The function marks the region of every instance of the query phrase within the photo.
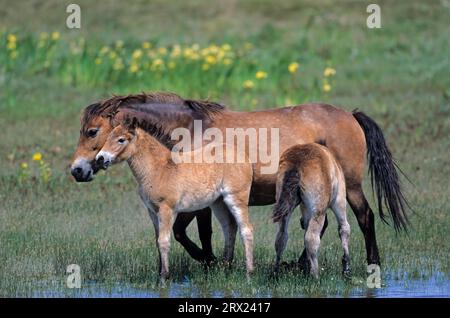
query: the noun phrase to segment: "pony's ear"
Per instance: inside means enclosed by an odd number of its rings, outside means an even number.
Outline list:
[[[131,117],[127,117],[125,121],[125,125],[129,132],[134,134],[136,129],[138,125],[138,121],[136,117],[130,118]]]
[[[133,117],[133,118],[130,125],[130,129],[135,130],[137,128],[138,124],[138,119],[135,117]]]

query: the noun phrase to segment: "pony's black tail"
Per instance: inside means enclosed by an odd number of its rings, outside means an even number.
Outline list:
[[[281,192],[277,201],[274,207],[272,217],[274,222],[279,222],[293,210],[300,202],[300,177],[298,169],[293,169],[285,172],[282,183],[281,188]]]
[[[365,135],[367,147],[367,153],[372,189],[376,195],[380,217],[386,223],[385,215],[383,209],[383,202],[388,210],[393,220],[395,230],[398,231],[402,229],[406,230],[409,222],[406,213],[406,207],[409,207],[408,203],[403,193],[402,193],[397,169],[401,172],[396,164],[388,147],[382,132],[376,122],[362,112],[355,110],[353,115],[363,130]]]

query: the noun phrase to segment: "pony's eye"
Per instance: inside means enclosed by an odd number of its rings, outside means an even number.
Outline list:
[[[119,138],[118,141],[119,144],[121,144],[125,143],[126,140],[123,138]]]
[[[98,131],[98,129],[89,129],[87,132],[88,137],[92,138],[96,136]]]

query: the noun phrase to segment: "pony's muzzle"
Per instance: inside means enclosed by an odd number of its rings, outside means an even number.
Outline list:
[[[88,161],[82,158],[77,160],[76,160],[72,166],[71,167],[71,173],[77,182],[87,182],[92,180],[93,178],[93,172],[94,174],[92,167],[88,162]]]

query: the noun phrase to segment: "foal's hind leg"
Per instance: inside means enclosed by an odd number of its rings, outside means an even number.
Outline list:
[[[236,237],[237,229],[237,224],[233,216],[230,212],[226,204],[222,200],[218,200],[212,205],[212,209],[220,224],[222,228],[224,237],[224,248],[223,257],[226,263],[231,263],[234,256],[234,249]]]
[[[320,234],[323,227],[325,221],[326,211],[320,211],[316,213],[312,213],[312,217],[307,221],[307,227],[305,235],[305,247],[308,259],[310,263],[310,274],[316,278],[319,278],[318,253],[320,245]]]
[[[301,269],[306,272],[308,272],[310,268],[309,267],[309,262],[307,256],[306,248],[304,248],[301,255],[298,260],[298,264]],[[328,218],[326,214],[325,216],[325,220],[322,228],[320,234],[320,238],[322,238],[328,226]],[[305,229],[306,228],[305,223],[306,223],[303,217],[302,217],[300,223],[301,221],[301,225],[302,229]]]
[[[249,218],[248,205],[248,193],[242,192],[243,193],[228,194],[224,196],[224,201],[232,215],[233,215],[238,225],[242,241],[244,245],[245,254],[246,260],[246,264],[247,276],[253,272],[253,228]]]
[[[350,276],[350,261],[348,245],[349,241],[350,231],[350,226],[347,220],[346,207],[345,194],[341,194],[343,195],[337,197],[335,201],[331,207],[336,217],[338,223],[338,227],[339,235],[341,242],[343,248],[344,254],[342,258],[342,273],[346,276]]]

